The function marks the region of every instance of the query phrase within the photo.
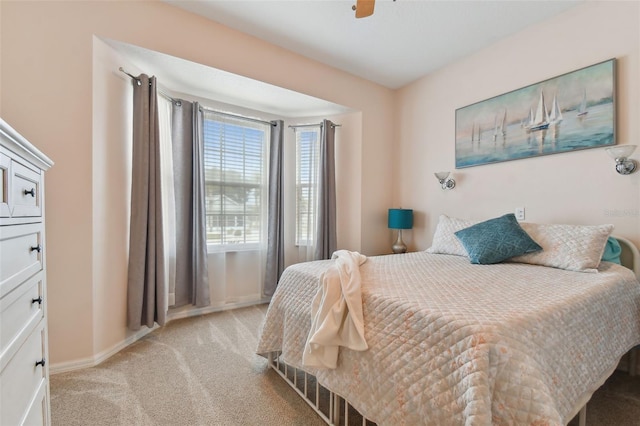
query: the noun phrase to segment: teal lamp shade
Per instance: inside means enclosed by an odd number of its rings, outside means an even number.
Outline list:
[[[402,229],[411,229],[413,225],[413,209],[388,209],[388,228],[398,230],[397,240],[392,247],[393,253],[399,254],[407,252],[407,248],[402,239]]]
[[[413,226],[413,209],[388,209],[388,228],[393,229],[411,229]]]

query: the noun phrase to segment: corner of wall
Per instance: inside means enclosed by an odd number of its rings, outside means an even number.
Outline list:
[[[127,62],[114,50],[98,37],[93,36],[93,79],[92,96],[93,100],[92,133],[92,220],[93,245],[92,268],[92,330],[93,358],[123,344],[133,335],[126,327],[126,300],[127,291],[129,200],[131,177],[132,91],[130,78],[117,70],[121,66],[134,74],[137,70],[134,65]]]

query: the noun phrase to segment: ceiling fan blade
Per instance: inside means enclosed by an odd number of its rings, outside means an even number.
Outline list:
[[[375,0],[357,0],[355,12],[355,18],[361,18],[370,16],[374,13]]]

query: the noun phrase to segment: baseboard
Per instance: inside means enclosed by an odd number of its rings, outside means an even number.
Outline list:
[[[96,366],[103,362],[120,351],[132,344],[159,327],[160,326],[156,325],[152,328],[145,328],[138,331],[112,347],[99,353],[94,356],[67,362],[51,364],[49,368],[50,375],[73,371]],[[254,296],[251,300],[245,301],[241,299],[236,302],[217,306],[211,306],[200,308],[187,308],[181,311],[171,312],[167,315],[167,323],[173,320],[181,319],[234,309],[268,303],[271,298],[263,298],[256,300]]]
[[[110,348],[103,351],[93,356],[77,360],[67,362],[52,364],[50,365],[49,370],[50,375],[73,371],[96,366],[128,346],[134,343],[146,335],[158,328],[160,326],[156,325],[150,329],[146,327],[133,334]]]
[[[50,375],[53,375],[82,369],[95,366],[93,357],[86,358],[67,362],[50,364],[49,371]]]
[[[234,309],[242,308],[266,303],[270,302],[270,298],[264,298],[257,300],[254,298],[249,299],[251,300],[245,301],[239,300],[235,302],[217,306],[210,306],[199,308],[186,309],[181,311],[176,311],[172,312],[170,310],[167,317],[168,321],[186,318],[218,312]]]

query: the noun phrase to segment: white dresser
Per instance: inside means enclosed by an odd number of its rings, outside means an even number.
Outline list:
[[[39,151],[5,122],[0,118],[0,425],[50,425],[50,419],[47,324],[47,309],[44,214],[44,172],[52,166],[52,161]]]

